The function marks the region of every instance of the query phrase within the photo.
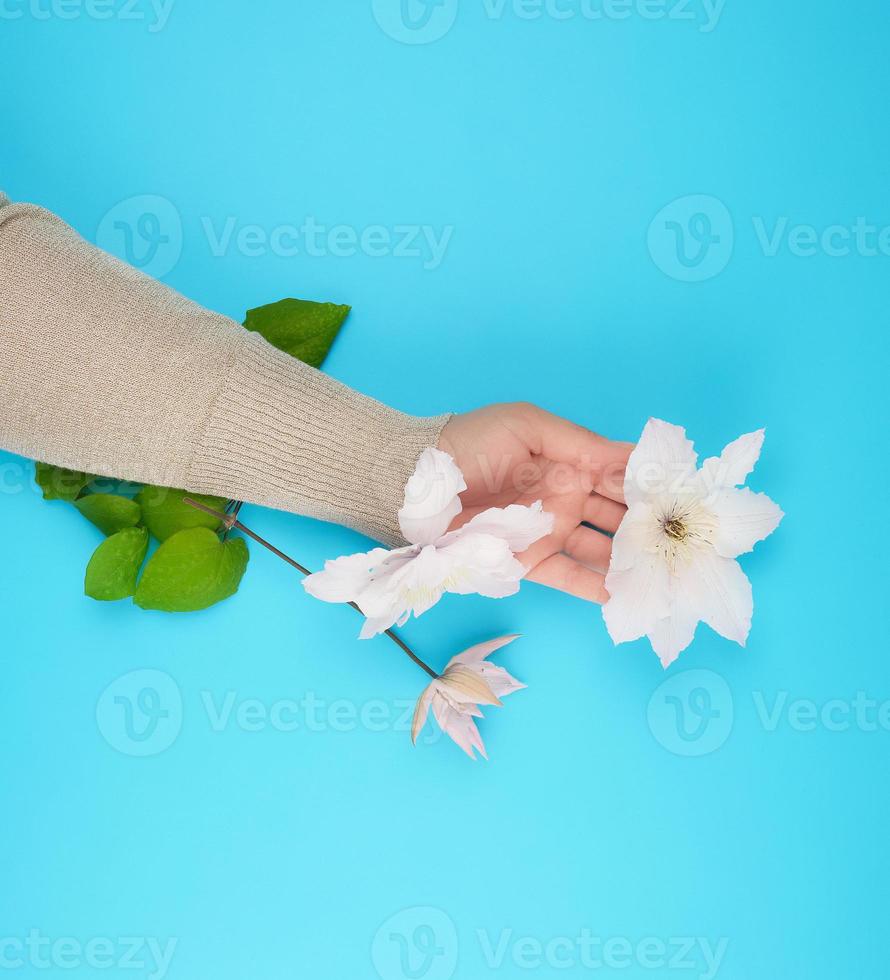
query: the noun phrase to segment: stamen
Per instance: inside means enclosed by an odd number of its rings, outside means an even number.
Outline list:
[[[714,518],[695,500],[674,499],[665,502],[657,516],[658,542],[657,546],[672,572],[688,561],[694,549],[711,538],[714,528]]]
[[[422,585],[403,588],[400,593],[400,598],[406,607],[413,607],[419,604],[433,604],[446,591],[450,591],[458,588],[462,579],[466,577],[466,570],[458,568],[453,570],[441,583],[434,585]]]
[[[680,519],[676,517],[671,517],[662,519],[662,528],[666,535],[674,541],[681,542],[688,536],[688,530],[685,523]]]

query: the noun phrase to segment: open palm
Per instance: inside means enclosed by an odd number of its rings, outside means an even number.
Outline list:
[[[623,477],[632,444],[610,440],[528,403],[511,403],[490,406],[451,418],[440,436],[439,448],[449,453],[463,472],[468,489],[461,494],[464,509],[452,526],[459,526],[486,508],[543,501],[544,510],[555,516],[554,531],[518,557],[529,570],[526,578],[600,604],[608,599],[603,582],[611,554],[611,536],[624,516]]]

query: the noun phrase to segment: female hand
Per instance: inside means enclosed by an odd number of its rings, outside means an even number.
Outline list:
[[[439,448],[449,453],[463,472],[468,489],[460,495],[465,509],[454,522],[455,528],[486,508],[543,501],[543,509],[556,517],[553,532],[517,558],[530,570],[526,578],[599,604],[609,599],[603,583],[611,554],[611,535],[617,528],[626,510],[623,501],[624,470],[633,444],[612,441],[528,403],[511,403],[489,406],[451,418],[440,435]]]

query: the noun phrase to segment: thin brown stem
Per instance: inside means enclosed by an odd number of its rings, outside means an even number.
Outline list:
[[[237,519],[240,511],[243,505],[243,501],[238,501],[230,500],[227,505],[225,513],[226,513],[227,517],[232,519],[232,524],[226,526],[222,539],[224,542],[227,538],[235,519]]]
[[[304,575],[313,574],[304,566],[243,524],[237,518],[237,514],[240,509],[240,502],[230,514],[222,513],[200,502],[188,497],[184,497],[183,502],[220,520],[226,529],[226,533],[232,529],[237,529],[270,551]],[[400,637],[391,629],[386,629],[385,633],[405,654],[435,680],[440,676],[428,665],[418,657]],[[363,612],[356,603],[350,601],[348,605],[364,616]]]

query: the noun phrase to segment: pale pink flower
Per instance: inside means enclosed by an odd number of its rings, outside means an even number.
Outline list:
[[[647,636],[665,668],[692,642],[698,622],[703,621],[721,635],[744,646],[750,629],[754,603],[750,583],[735,559],[776,529],[784,514],[768,496],[738,486],[744,483],[759,457],[764,436],[763,429],[742,436],[697,469],[697,455],[683,428],[657,419],[650,419],[628,461],[624,489],[628,510],[614,537],[611,560],[605,586],[611,597],[602,609],[609,633],[615,644]]]
[[[462,473],[449,454],[430,447],[423,452],[406,487],[403,506],[398,513],[400,528],[409,545],[392,550],[382,548],[326,561],[323,571],[307,576],[302,583],[308,593],[327,602],[355,602],[366,617],[360,638],[368,638],[406,621],[412,613],[417,617],[437,603],[445,593],[477,594],[498,599],[515,593],[527,569],[514,557],[553,529],[553,515],[543,512],[540,500],[531,506],[515,505],[485,510],[457,529],[448,533],[448,526],[463,508],[458,494],[467,488]]]
[[[518,635],[507,635],[474,646],[452,658],[443,673],[426,688],[417,703],[412,724],[412,741],[416,743],[417,736],[425,724],[430,708],[441,729],[474,760],[474,749],[487,759],[484,746],[474,719],[482,716],[479,704],[501,706],[500,698],[526,687],[505,670],[486,659],[491,653],[516,639]]]

